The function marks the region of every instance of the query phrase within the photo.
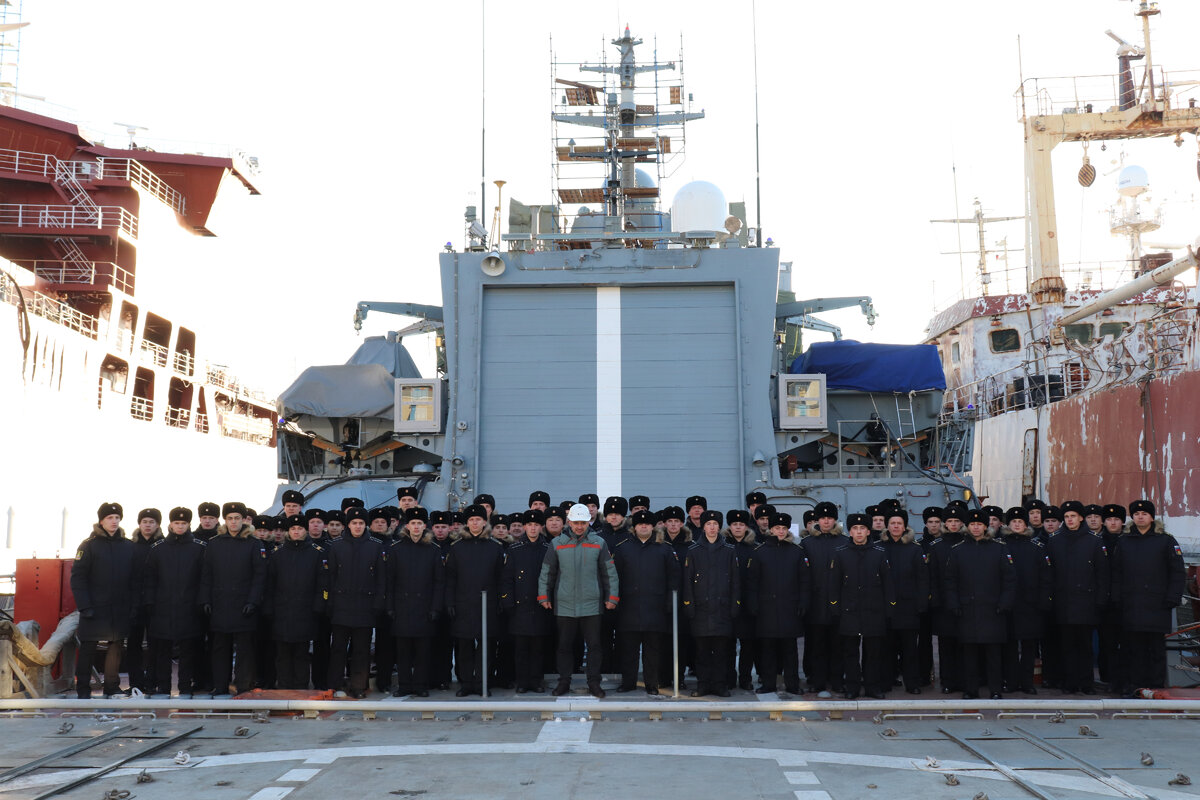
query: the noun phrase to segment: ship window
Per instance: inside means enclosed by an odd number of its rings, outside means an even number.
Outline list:
[[[441,428],[441,402],[443,381],[437,380],[398,379],[395,388],[395,410],[394,431],[399,432],[411,433],[418,432],[439,432]]]
[[[1090,345],[1093,341],[1093,329],[1091,323],[1079,323],[1075,324],[1066,325],[1064,329],[1065,334],[1068,339],[1083,345]]]
[[[779,375],[779,427],[784,430],[793,429],[824,429],[827,424],[826,379],[824,374]]]
[[[1131,323],[1125,322],[1106,322],[1099,325],[1099,335],[1102,340],[1106,336],[1112,336],[1114,339],[1120,336],[1129,325]]]
[[[953,342],[951,349],[951,361],[956,364],[960,362],[961,358],[960,342]]]
[[[990,332],[989,336],[991,349],[996,353],[1017,352],[1020,348],[1020,337],[1017,329],[998,329]]]
[[[142,421],[149,421],[153,418],[154,376],[153,370],[140,367],[136,370],[134,386],[134,394],[131,400],[130,411],[131,416]]]

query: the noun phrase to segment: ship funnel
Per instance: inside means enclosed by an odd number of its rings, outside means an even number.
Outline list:
[[[490,277],[498,277],[505,271],[506,265],[503,259],[497,251],[492,251],[483,258],[481,264],[481,271],[486,275]]]

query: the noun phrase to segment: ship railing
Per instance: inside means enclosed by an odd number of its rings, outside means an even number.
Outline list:
[[[230,411],[224,411],[220,416],[222,436],[260,444],[269,444],[273,431],[271,420]]]
[[[186,212],[186,201],[183,195],[163,181],[159,176],[135,159],[100,159],[99,170],[96,174],[87,176],[99,179],[124,180],[138,186],[181,215]],[[72,162],[86,165],[89,162]]]
[[[191,376],[193,373],[195,362],[194,358],[190,353],[184,352],[177,352],[173,354],[172,365],[174,371],[185,376]]]
[[[80,311],[67,304],[36,291],[11,288],[7,281],[0,285],[0,300],[13,305],[19,305],[17,291],[22,292],[26,308],[28,312],[66,327],[92,339],[98,339],[99,323],[98,318]]]
[[[48,177],[55,175],[57,159],[47,154],[0,148],[0,172],[34,175]]]
[[[209,432],[208,414],[201,412],[197,412],[195,420],[195,427],[197,432],[205,434]]]
[[[1025,79],[1014,94],[1018,121],[1024,117],[1080,113],[1100,113],[1120,110],[1121,77],[1117,75],[1095,75],[1034,77]],[[1181,108],[1189,103],[1200,94],[1200,70],[1184,70],[1168,71],[1156,68],[1154,76],[1154,100],[1164,102],[1168,108]],[[1141,92],[1146,88],[1141,73],[1134,75],[1134,90]],[[1143,94],[1139,94],[1135,102],[1142,103],[1150,99]]]
[[[262,390],[249,388],[242,385],[238,379],[227,372],[224,367],[209,363],[206,368],[207,383],[217,387],[225,389],[236,395],[247,397],[265,402],[268,398]]]
[[[0,225],[35,228],[96,228],[115,227],[126,233],[132,238],[137,238],[137,218],[125,208],[118,206],[99,206],[93,210],[71,205],[16,204],[0,204]]]
[[[29,269],[38,277],[51,283],[64,284],[96,284],[108,278],[108,284],[131,296],[134,290],[134,278],[133,273],[112,262],[55,260],[32,260],[18,259],[13,262]]]
[[[141,345],[142,352],[146,353],[157,366],[161,367],[165,367],[168,362],[169,351],[167,347],[147,339],[143,339]]]
[[[172,427],[184,429],[187,428],[191,417],[191,413],[189,409],[169,406],[167,411],[165,420],[167,425]]]
[[[133,418],[145,421],[151,421],[153,414],[153,400],[135,395],[131,400],[130,413]]]

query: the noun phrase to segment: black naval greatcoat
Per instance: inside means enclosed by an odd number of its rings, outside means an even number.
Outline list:
[[[730,535],[727,539],[728,543],[734,548],[738,566],[741,591],[741,612],[734,618],[734,636],[739,639],[752,639],[757,636],[755,619],[750,610],[748,595],[750,584],[750,566],[754,552],[760,546],[755,542],[746,540],[754,535],[753,531],[747,530],[746,534],[740,542],[736,540]]]
[[[333,625],[356,628],[374,628],[377,615],[385,609],[385,558],[382,544],[367,533],[357,538],[347,532],[340,538],[331,542],[325,553],[328,562],[329,600],[328,611]]]
[[[545,636],[553,633],[555,626],[553,613],[538,603],[538,584],[542,563],[550,546],[550,541],[544,533],[534,542],[523,536],[506,549],[506,556],[501,585],[501,607],[506,615],[509,633],[515,636]]]
[[[804,621],[810,600],[811,586],[810,563],[804,549],[787,538],[780,540],[770,535],[754,552],[749,565],[749,585],[746,590],[750,613],[754,616],[757,636],[764,638],[796,638],[803,635]]]
[[[613,557],[621,590],[621,602],[618,607],[617,630],[625,632],[667,632],[671,630],[672,608],[672,592],[680,589],[681,566],[673,548],[664,542],[656,541],[653,536],[644,543],[635,537],[622,541],[613,553]]]
[[[1046,547],[1051,563],[1053,608],[1055,621],[1061,625],[1075,625],[1094,626],[1099,623],[1102,609],[1108,601],[1110,582],[1110,568],[1107,554],[1101,539],[1082,526],[1074,532],[1063,526],[1050,538]]]
[[[1004,543],[1012,559],[1016,581],[1016,594],[1011,616],[1011,628],[1014,638],[1021,640],[1039,639],[1045,634],[1044,625],[1045,616],[1052,606],[1052,590],[1050,562],[1045,546],[1028,531],[1020,534],[1010,532],[1005,538]]]
[[[930,586],[927,558],[921,546],[913,541],[893,541],[888,534],[882,544],[889,565],[889,569],[896,594],[896,604],[888,622],[888,628],[892,630],[920,630],[920,615],[929,608]]]
[[[967,538],[963,530],[956,533],[946,531],[932,542],[927,552],[930,577],[932,618],[933,618],[933,632],[940,637],[956,638],[958,634],[958,620],[946,604],[946,577],[948,573],[948,562],[952,548]]]
[[[815,532],[801,540],[800,546],[806,555],[811,566],[811,594],[808,602],[806,623],[816,625],[828,625],[834,622],[830,600],[833,593],[833,573],[831,568],[834,558],[834,553],[849,542],[849,538],[841,533],[821,533]]]
[[[709,543],[706,538],[694,543],[687,553],[683,569],[683,602],[690,621],[691,634],[695,637],[728,637],[733,635],[733,620],[740,611],[741,588],[739,571],[734,548],[719,536],[716,542]]]
[[[1164,531],[1160,522],[1155,521],[1150,531],[1144,535],[1131,526],[1130,531],[1119,537],[1113,559],[1113,576],[1112,593],[1113,603],[1120,610],[1120,625],[1125,632],[1166,633],[1171,632],[1171,610],[1180,603],[1185,586],[1186,574],[1180,548],[1174,537]]]
[[[140,576],[134,545],[120,528],[110,536],[98,523],[93,526],[92,534],[78,547],[70,578],[70,587],[80,614],[77,636],[82,641],[116,641],[128,636],[133,616],[141,593]]]
[[[205,622],[201,608],[200,593],[201,580],[206,544],[194,538],[191,530],[179,535],[170,533],[151,548],[147,564],[144,583],[143,604],[148,606],[149,632],[152,639],[180,641],[201,637],[205,631]]]
[[[233,536],[224,531],[207,542],[203,563],[200,598],[201,604],[211,606],[209,630],[219,633],[244,633],[257,631],[257,613],[243,614],[247,606],[253,606],[256,610],[261,608],[265,592],[266,565],[268,554],[265,545],[252,536]]]
[[[272,618],[271,633],[275,641],[296,643],[313,640],[317,635],[318,618],[325,610],[328,599],[328,563],[324,549],[307,538],[299,541],[286,540],[269,557],[267,563],[265,612]]]
[[[839,634],[845,636],[860,635],[870,637],[885,636],[887,620],[897,606],[896,592],[885,551],[879,544],[869,541],[861,545],[848,541],[834,552],[830,568],[830,590],[829,603],[831,611],[837,620]]]
[[[392,618],[391,630],[392,636],[420,638],[434,636],[436,621],[445,607],[445,573],[439,548],[430,541],[413,542],[410,536],[405,535],[389,549],[386,568],[386,595],[387,609]]]
[[[1014,567],[1005,545],[985,535],[977,540],[969,536],[951,549],[945,577],[946,608],[958,621],[957,636],[962,643],[983,644],[1002,644],[1007,641],[1008,631],[1007,613],[1014,607],[1016,592],[1016,577]]]
[[[500,589],[506,555],[504,546],[485,532],[478,537],[473,537],[468,533],[454,543],[446,560],[446,599],[447,611],[452,614],[451,635],[457,638],[475,638],[482,635],[483,611],[481,592],[487,590],[487,617],[488,639],[499,635],[498,620]]]

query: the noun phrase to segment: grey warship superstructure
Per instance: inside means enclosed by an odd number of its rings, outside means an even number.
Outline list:
[[[874,321],[870,297],[796,299],[790,287],[791,269],[759,229],[747,229],[744,203],[727,204],[718,187],[700,181],[679,186],[669,210],[662,207],[660,188],[683,155],[685,123],[698,120],[676,62],[636,63],[637,40],[627,29],[611,43],[620,51],[617,64],[554,64],[554,203],[539,206],[510,202],[508,232],[498,237],[499,205],[490,233],[470,207],[463,249],[440,253],[441,306],[374,300],[358,303],[356,323],[372,310],[419,318],[410,328],[367,340],[348,365],[310,368],[281,396],[280,489],[299,488],[314,507],[333,508],[342,495],[360,495],[370,507],[394,502],[396,487],[417,483],[426,508],[460,508],[481,491],[494,495],[500,509],[523,508],[530,490],[547,490],[556,501],[592,491],[606,495],[646,494],[659,507],[701,492],[715,509],[742,507],[744,493],[760,489],[779,509],[798,513],[826,499],[853,511],[889,496],[914,509],[969,495],[969,486],[936,468],[946,444],[935,439],[945,380],[939,366],[927,383],[887,382],[886,370],[853,366],[862,355],[849,346],[831,351],[837,371],[794,372],[804,329],[841,333],[813,313],[856,306]],[[404,337],[429,333],[438,337],[438,376],[421,377],[403,346]],[[937,362],[933,347],[898,348],[875,363],[928,354]],[[874,374],[872,382],[845,378],[856,368]]]

